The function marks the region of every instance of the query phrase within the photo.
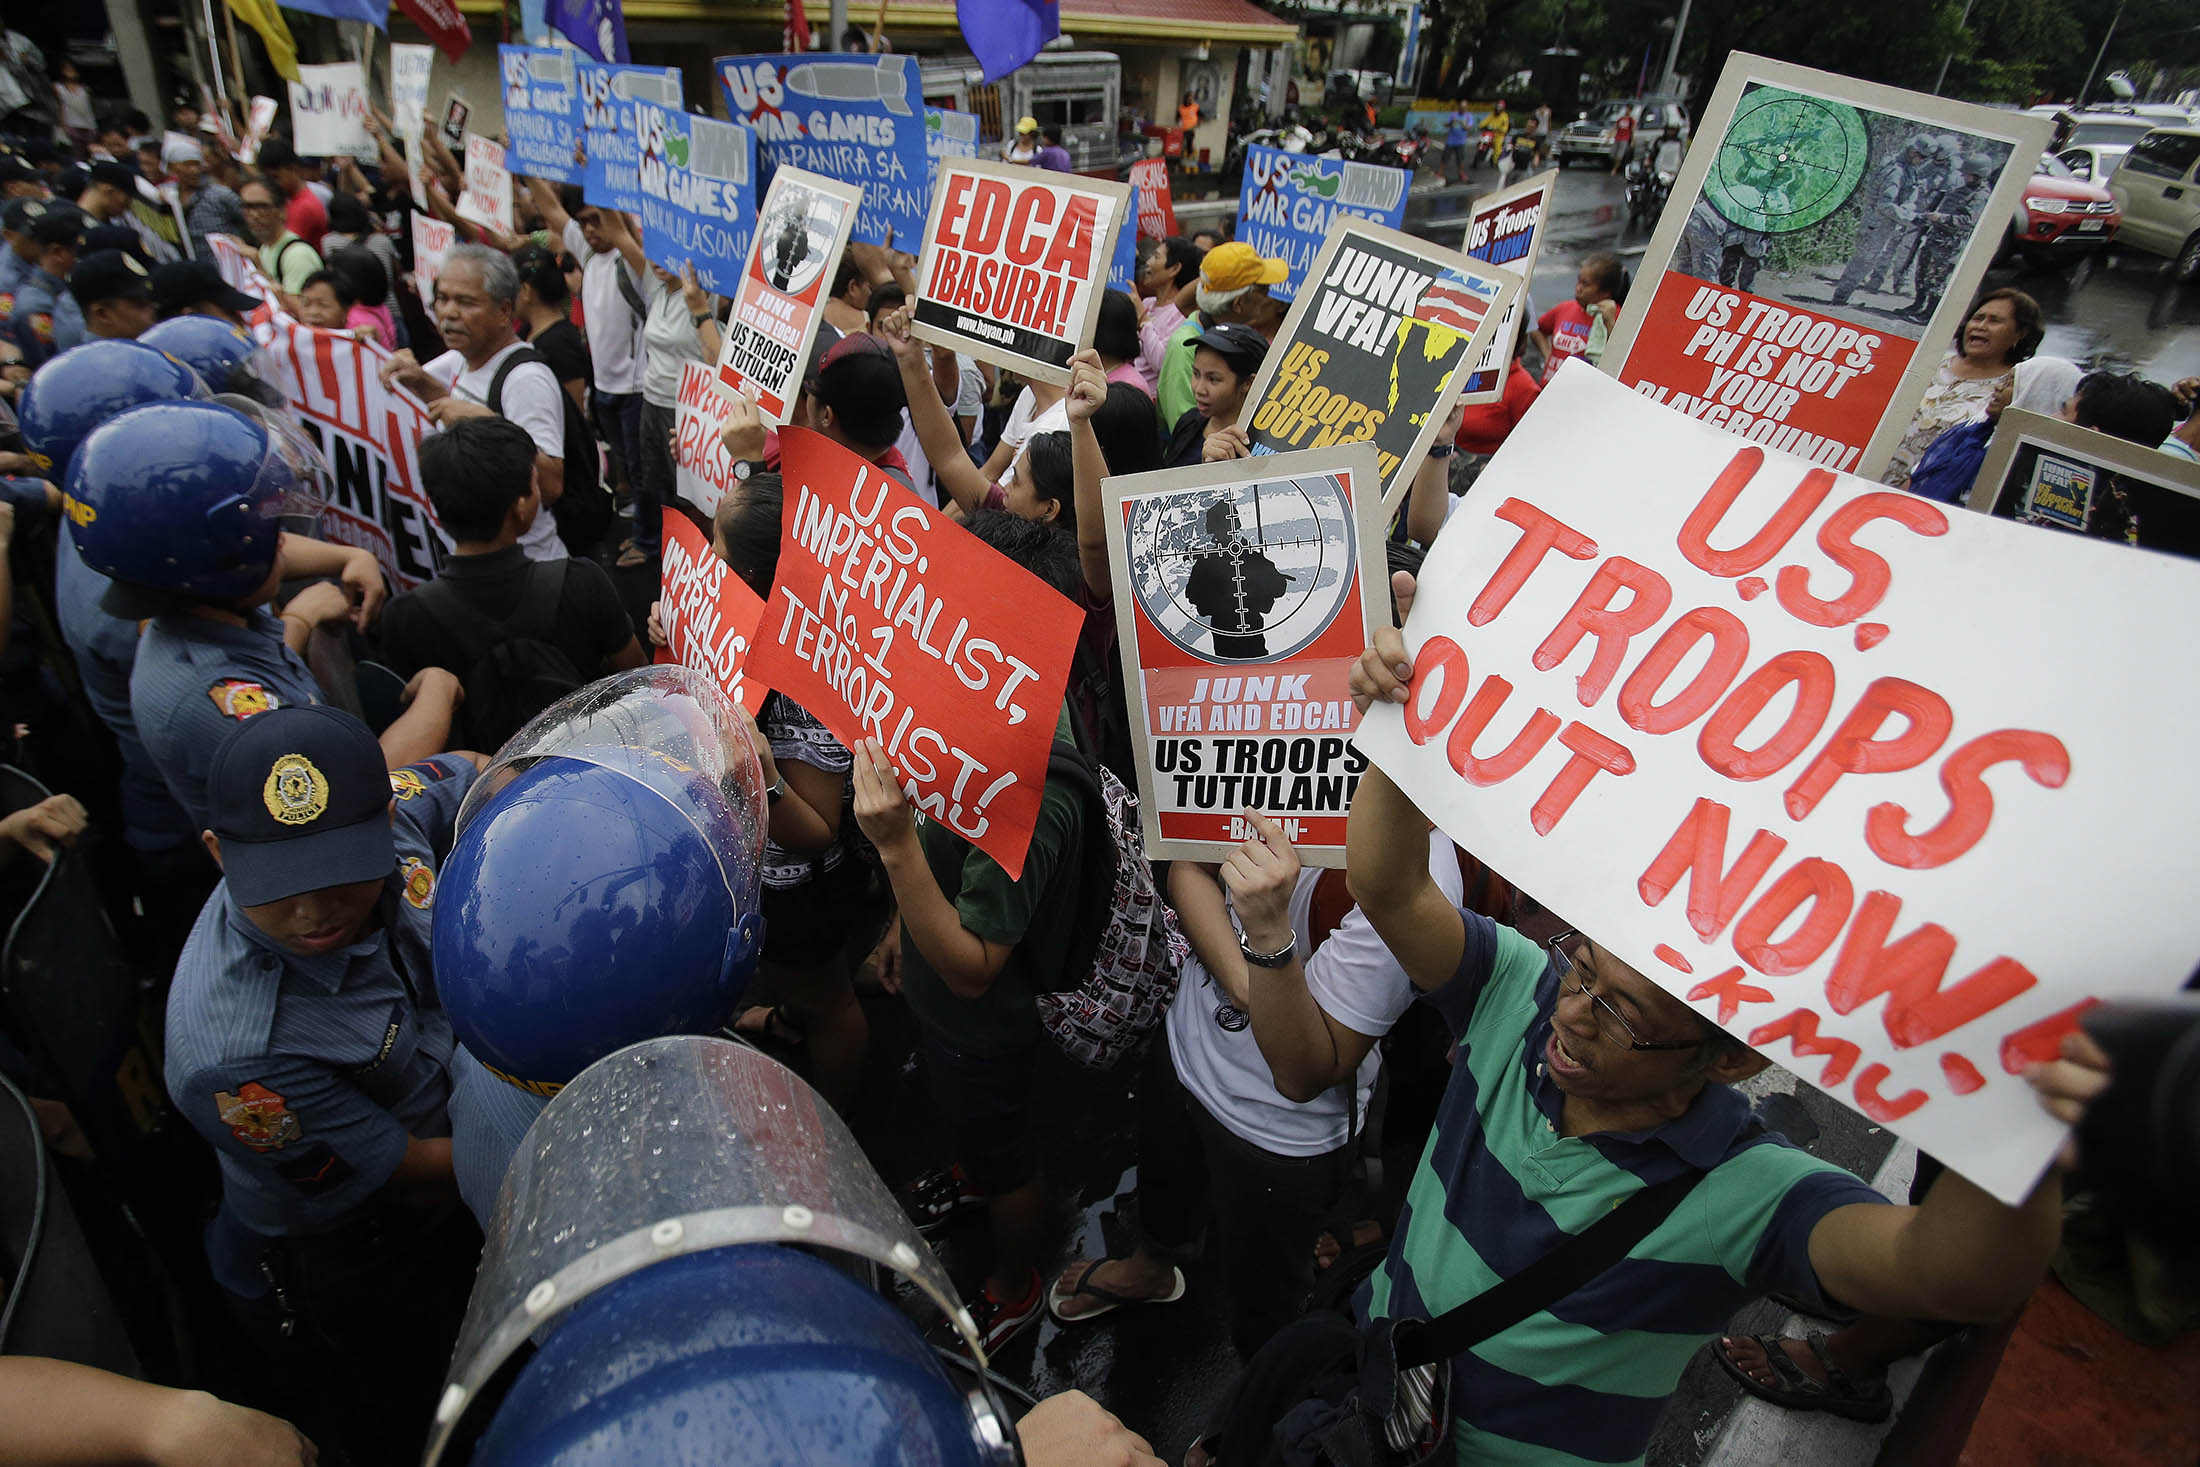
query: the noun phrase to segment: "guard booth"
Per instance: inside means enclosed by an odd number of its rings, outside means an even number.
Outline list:
[[[996,157],[1020,117],[1031,116],[1043,127],[1060,126],[1075,171],[1114,178],[1123,163],[1118,132],[1122,66],[1115,53],[1091,51],[1044,52],[997,83],[985,84],[979,64],[967,55],[925,58],[920,67],[926,104],[978,114],[980,155]]]

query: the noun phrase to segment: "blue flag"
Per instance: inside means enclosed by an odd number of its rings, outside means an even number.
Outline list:
[[[499,45],[502,106],[504,110],[508,150],[506,166],[515,174],[561,183],[580,182],[583,173],[573,158],[579,131],[580,109],[576,70],[578,58],[564,49]]]
[[[315,14],[338,20],[363,21],[386,33],[389,0],[283,0],[284,8]]]
[[[1291,269],[1289,281],[1270,289],[1275,298],[1292,299],[1326,238],[1332,221],[1339,217],[1361,217],[1395,228],[1401,227],[1411,175],[1401,169],[1255,146],[1247,149],[1235,237],[1266,257],[1287,259]]]
[[[683,101],[681,74],[677,68],[618,66],[580,60],[578,66],[582,129],[586,164],[581,181],[586,202],[636,215],[641,209],[636,170],[641,156],[632,103],[638,99],[679,111]]]
[[[586,55],[600,62],[624,64],[630,60],[621,0],[547,0],[545,14],[550,26],[563,35]]]
[[[957,21],[968,47],[983,69],[985,82],[992,83],[1030,61],[1046,44],[1060,35],[1060,13],[1055,0],[956,0]]]
[[[717,58],[715,64],[732,118],[754,127],[758,149],[775,165],[786,164],[861,188],[864,196],[852,237],[869,243],[890,244],[914,252],[920,249],[929,209],[928,131],[917,62],[905,54],[794,53]]]
[[[704,289],[727,296],[736,295],[756,221],[755,136],[747,126],[688,114],[638,99],[629,103],[635,123],[640,155],[636,171],[644,252],[652,262],[676,273],[682,264],[691,262]]]

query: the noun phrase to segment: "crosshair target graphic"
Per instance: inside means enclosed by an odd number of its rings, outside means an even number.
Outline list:
[[[1177,648],[1206,662],[1287,658],[1305,649],[1328,628],[1345,606],[1353,581],[1357,537],[1349,500],[1336,476],[1323,475],[1193,489],[1144,497],[1129,504],[1126,540],[1134,595],[1149,621]]]
[[[1861,115],[1848,104],[1774,87],[1754,87],[1744,96],[1713,159],[1703,193],[1724,218],[1744,228],[1774,234],[1797,231],[1819,223],[1849,198],[1869,166],[1869,135]]]

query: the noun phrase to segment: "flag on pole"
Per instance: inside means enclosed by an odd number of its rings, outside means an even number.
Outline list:
[[[421,29],[453,65],[458,64],[472,41],[470,27],[458,9],[457,0],[396,0],[397,8]]]
[[[287,81],[296,82],[300,79],[295,42],[274,0],[225,0],[232,15],[260,34],[271,65]]]
[[[972,54],[980,63],[986,82],[993,82],[1033,59],[1047,42],[1060,35],[1060,13],[1055,0],[957,0],[957,21]]]
[[[621,0],[548,0],[546,15],[551,27],[563,35],[585,54],[598,62],[626,64],[630,60]]]
[[[811,31],[806,15],[804,0],[787,0],[785,24],[783,28],[783,48],[788,52],[802,52],[811,48]]]

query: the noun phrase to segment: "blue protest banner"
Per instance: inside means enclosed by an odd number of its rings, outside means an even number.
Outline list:
[[[1278,299],[1292,299],[1325,240],[1332,222],[1339,217],[1360,217],[1394,228],[1401,226],[1411,176],[1404,170],[1254,146],[1247,150],[1235,237],[1265,256],[1289,261],[1291,278],[1270,291]]]
[[[679,111],[683,104],[681,74],[677,68],[617,66],[582,60],[578,64],[583,145],[587,161],[581,181],[586,202],[638,215],[641,208],[636,172],[641,153],[631,103],[638,99]]]
[[[636,170],[645,253],[652,262],[677,271],[683,262],[692,263],[703,288],[717,294],[735,295],[751,241],[755,217],[755,138],[747,126],[693,115],[637,99],[631,103],[641,153]]]
[[[1139,296],[1136,281],[1136,258],[1138,246],[1137,232],[1134,222],[1128,222],[1118,233],[1112,258],[1108,282],[1108,289],[1121,291],[1131,296],[1135,304]]]
[[[919,250],[928,216],[930,168],[920,80],[915,59],[905,55],[802,53],[721,57],[715,65],[732,117],[753,127],[759,149],[774,165],[784,163],[862,188],[865,197],[853,233],[858,240]]]
[[[574,53],[562,49],[499,45],[502,100],[508,146],[507,166],[513,173],[560,183],[580,182],[582,173],[574,158],[580,111]]]

